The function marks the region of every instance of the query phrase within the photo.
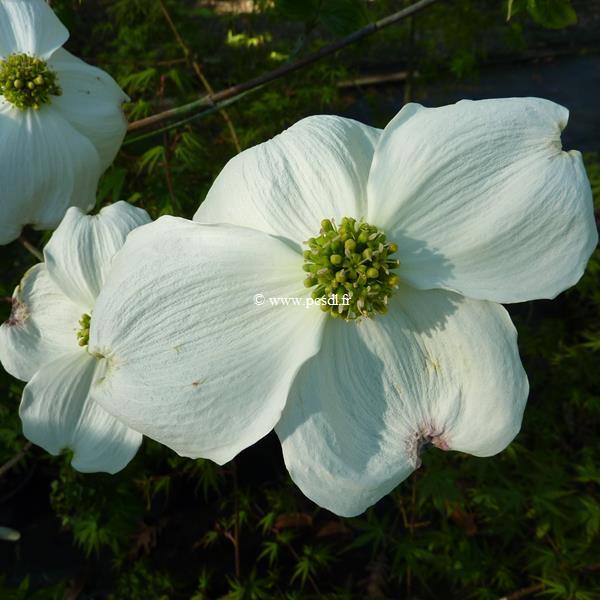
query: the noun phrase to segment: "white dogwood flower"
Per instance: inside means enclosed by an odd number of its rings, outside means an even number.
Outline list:
[[[89,393],[91,382],[99,373],[100,358],[89,350],[88,344],[90,320],[96,299],[109,270],[113,257],[122,246],[130,230],[151,221],[147,213],[124,202],[119,202],[101,210],[97,216],[87,216],[77,207],[71,207],[44,249],[45,262],[37,264],[26,273],[14,293],[12,315],[0,328],[0,361],[7,372],[19,379],[28,382],[24,389],[20,410],[24,435],[30,440],[55,455],[69,447],[74,453],[72,465],[83,472],[105,471],[112,473],[119,471],[134,457],[143,437],[113,417],[91,399]]]
[[[419,466],[419,453],[424,443],[486,457],[501,452],[519,431],[529,387],[518,353],[516,332],[502,303],[554,297],[579,279],[597,242],[590,188],[579,152],[563,152],[559,135],[567,122],[568,110],[546,100],[528,98],[461,102],[432,110],[410,103],[381,131],[342,117],[320,116],[304,119],[280,135],[233,158],[218,177],[196,215],[196,223],[167,216],[132,233],[117,258],[97,302],[90,337],[90,348],[104,356],[103,378],[92,387],[92,398],[126,423],[189,457],[206,457],[223,464],[275,427],[291,477],[308,497],[339,515],[357,515],[391,490]],[[347,305],[318,307],[308,300],[327,299],[331,293],[349,296]]]
[[[88,65],[62,48],[69,34],[44,0],[0,0],[0,182],[0,244],[6,244],[18,237],[23,226],[31,223],[36,229],[51,229],[57,226],[69,206],[77,206],[88,212],[94,205],[96,188],[100,175],[112,162],[127,131],[121,104],[128,98],[112,78],[102,70]]]

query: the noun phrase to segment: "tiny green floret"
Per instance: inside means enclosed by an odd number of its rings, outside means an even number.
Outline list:
[[[39,110],[43,104],[50,103],[50,96],[62,96],[62,91],[57,81],[57,74],[42,59],[25,54],[11,54],[6,59],[0,60],[0,93],[9,102],[19,109],[24,110],[30,109]]]
[[[77,333],[78,343],[80,347],[86,347],[89,343],[89,342],[91,315],[86,313],[81,318],[79,321],[80,328]]]
[[[315,287],[311,295],[314,300],[320,299],[319,306],[333,317],[351,320],[387,313],[388,300],[401,279],[391,271],[399,266],[399,261],[391,257],[398,249],[397,244],[387,242],[385,234],[376,227],[349,217],[344,217],[338,227],[331,219],[323,219],[319,236],[307,240],[308,249],[303,253],[305,261],[302,269],[308,274],[303,284],[308,288]]]

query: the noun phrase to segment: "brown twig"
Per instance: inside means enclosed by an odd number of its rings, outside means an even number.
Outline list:
[[[296,562],[300,562],[300,557],[291,544],[282,538],[278,538],[288,549],[296,561]],[[322,597],[321,592],[314,578],[308,573],[307,575],[307,579],[314,591],[317,595],[317,597]],[[271,530],[278,536],[279,532],[276,528]]]
[[[171,149],[169,143],[169,138],[167,132],[163,132],[163,137],[164,159],[162,163],[167,188],[173,209],[179,212],[178,210],[179,206],[176,198],[173,183],[170,162],[170,155]],[[160,79],[160,84],[158,92],[158,98],[162,101],[164,98],[166,83],[166,78],[163,74]]]
[[[239,580],[241,574],[240,557],[240,530],[239,507],[239,493],[237,473],[237,467],[234,460],[232,462],[232,473],[234,492],[234,509],[235,513],[234,518],[234,532],[233,541],[234,549],[235,571],[236,576]]]
[[[204,74],[198,62],[193,56],[190,48],[180,34],[163,0],[158,0],[162,12],[179,45],[182,49],[184,53],[186,62],[190,63],[196,75],[209,95],[214,95],[214,90]],[[237,133],[233,123],[227,111],[223,109],[218,112],[225,121],[231,136],[232,142],[235,147],[237,152],[241,152],[241,147]]]
[[[416,488],[417,472],[412,475],[411,490],[410,519],[408,526],[410,533],[411,541],[414,537],[416,513]],[[410,597],[412,592],[412,569],[408,565],[406,573],[406,585],[407,597]]]
[[[409,38],[407,51],[409,59],[408,69],[408,73],[404,88],[404,103],[406,104],[412,101],[413,93],[414,69],[414,64],[415,30],[415,21],[413,17],[409,17],[408,21],[409,33]]]
[[[519,600],[526,597],[536,593],[544,590],[545,586],[544,583],[537,583],[518,590],[500,598],[499,600]],[[600,569],[600,563],[593,563],[580,568],[576,571],[595,571]]]
[[[218,103],[211,107],[195,113],[178,121],[172,121],[166,125],[157,129],[152,129],[148,132],[135,136],[126,138],[123,143],[123,146],[129,145],[171,130],[203,118],[220,111],[224,107],[231,105],[239,101],[253,91],[247,91],[233,98]]]
[[[352,79],[339,81],[337,84],[337,88],[344,89],[358,87],[384,85],[399,82],[404,82],[408,79],[409,73],[406,71],[399,71],[397,72],[358,76]]]
[[[165,150],[164,160],[163,164],[166,184],[173,208],[177,211],[179,207],[179,204],[175,194],[172,177],[170,162],[170,149],[168,144],[169,142],[168,137],[166,131],[163,135],[163,143]]]
[[[19,241],[24,247],[26,249],[35,257],[40,261],[44,261],[43,253],[23,236],[19,236]]]
[[[519,600],[543,590],[545,586],[542,582],[537,584],[534,584],[511,593],[508,595],[501,598],[500,600]]]
[[[319,50],[293,62],[288,63],[262,75],[215,93],[211,93],[191,103],[153,115],[149,117],[130,123],[128,130],[130,132],[154,126],[169,120],[195,111],[203,107],[212,106],[221,101],[229,99],[273,81],[316,62],[379,31],[415,14],[440,0],[418,0],[414,4],[372,23],[333,43],[325,46]]]
[[[24,457],[32,446],[32,442],[27,442],[19,452],[0,467],[0,478],[2,477],[14,466]]]

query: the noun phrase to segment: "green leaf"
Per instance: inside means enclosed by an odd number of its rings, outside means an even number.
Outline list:
[[[133,94],[146,91],[155,84],[155,79],[157,76],[157,70],[154,68],[147,68],[147,69],[137,72],[132,73],[121,78],[119,84],[131,94]]]
[[[258,556],[259,561],[265,558],[269,561],[268,562],[269,566],[273,566],[276,561],[278,557],[279,551],[279,545],[274,541],[264,541],[263,544],[263,549]]]
[[[569,26],[577,22],[577,15],[571,4],[570,0],[527,0],[527,9],[529,13],[536,22],[545,27],[557,29]]]
[[[512,18],[512,16],[527,9],[527,0],[508,0],[507,9],[507,22]]]
[[[152,173],[159,161],[164,160],[165,154],[165,148],[162,146],[155,146],[144,153],[140,159],[138,165],[139,173],[146,169],[148,173]]]
[[[113,166],[104,174],[99,183],[97,195],[99,200],[103,201],[104,200],[115,202],[121,199],[121,193],[123,189],[127,175],[127,171],[126,169]]]

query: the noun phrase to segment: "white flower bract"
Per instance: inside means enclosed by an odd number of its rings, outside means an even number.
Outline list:
[[[69,447],[74,453],[72,463],[78,470],[88,472],[95,471],[118,472],[134,457],[143,437],[119,421],[90,398],[89,389],[95,377],[101,376],[102,361],[88,351],[85,327],[114,256],[122,246],[129,232],[151,220],[146,212],[121,201],[102,210],[97,216],[87,216],[77,207],[69,208],[65,217],[44,249],[45,262],[37,264],[26,273],[13,295],[13,309],[10,318],[0,328],[0,360],[7,372],[26,383],[20,408],[24,436],[54,455]]]
[[[128,98],[112,78],[102,70],[88,65],[62,48],[68,37],[68,32],[44,0],[0,0],[0,66],[12,56],[23,56],[45,62],[54,75],[62,94],[49,96],[48,101],[34,108],[19,108],[0,91],[0,200],[0,244],[6,244],[18,237],[23,226],[29,223],[38,229],[55,228],[71,205],[87,211],[93,207],[99,177],[114,159],[126,132],[126,121],[122,111],[122,103]],[[26,82],[19,80],[14,85],[25,86]]]
[[[525,98],[461,102],[432,110],[410,103],[381,131],[342,117],[320,116],[304,119],[282,134],[231,159],[215,182],[192,222],[167,216],[132,233],[116,258],[97,301],[90,331],[90,352],[102,351],[103,376],[92,385],[92,398],[125,423],[187,456],[210,458],[222,464],[275,427],[291,477],[310,499],[340,515],[357,515],[403,481],[419,464],[419,452],[425,443],[486,457],[502,451],[519,431],[529,386],[519,358],[515,328],[501,303],[553,297],[578,281],[597,242],[590,188],[579,153],[562,151],[560,137],[569,113],[546,99]],[[303,242],[318,234],[323,218],[340,223],[347,216],[377,226],[397,248],[399,284],[390,297],[387,314],[350,322],[329,317],[315,306],[252,302],[257,292],[266,298],[308,297],[303,282]]]

